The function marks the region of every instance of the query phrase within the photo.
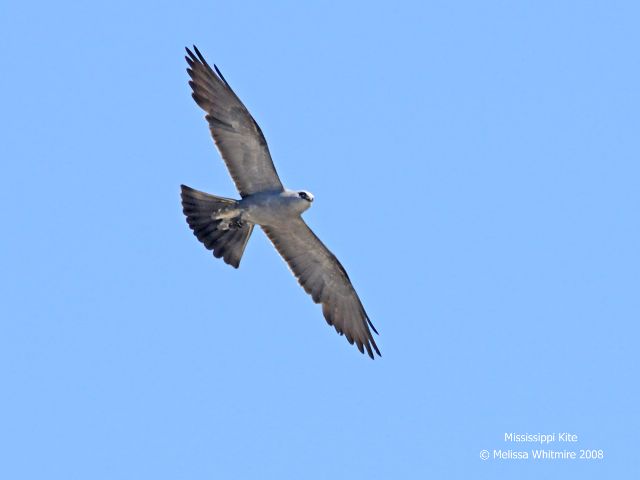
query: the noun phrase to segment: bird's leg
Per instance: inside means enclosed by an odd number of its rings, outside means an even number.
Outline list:
[[[244,226],[244,222],[242,221],[241,217],[236,217],[236,218],[220,220],[218,227],[218,229],[227,230],[233,229],[233,230],[242,228]]]
[[[220,210],[212,214],[212,219],[220,221],[218,228],[224,230],[228,230],[231,228],[240,228],[244,225],[241,219],[241,211],[239,208],[231,207],[225,207]]]

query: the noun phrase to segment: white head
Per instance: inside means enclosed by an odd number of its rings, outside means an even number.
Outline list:
[[[287,191],[285,195],[293,200],[294,209],[299,213],[306,211],[311,205],[314,199],[314,197],[310,192],[306,191]]]
[[[298,192],[297,193],[298,197],[310,203],[312,203],[314,200],[314,195],[307,191],[300,191]]]

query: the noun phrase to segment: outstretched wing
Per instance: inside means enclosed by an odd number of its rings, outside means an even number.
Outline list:
[[[278,251],[285,260],[305,291],[312,296],[314,303],[322,303],[324,316],[329,325],[333,325],[339,334],[344,334],[351,344],[355,343],[361,353],[366,348],[368,355],[374,359],[373,349],[380,356],[380,352],[374,340],[369,327],[376,333],[375,328],[369,319],[355,290],[343,266],[299,216],[286,227],[261,226]]]
[[[231,88],[215,65],[215,73],[209,66],[197,48],[194,46],[195,54],[187,48],[188,54],[185,58],[189,66],[187,71],[192,79],[189,83],[193,91],[192,95],[197,104],[207,113],[206,117],[214,140],[242,198],[257,192],[268,191],[282,191],[283,187],[272,161],[265,138],[260,128],[243,104]]]

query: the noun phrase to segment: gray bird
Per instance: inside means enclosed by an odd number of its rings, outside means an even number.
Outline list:
[[[316,303],[320,303],[327,323],[364,353],[364,348],[373,360],[375,352],[381,356],[370,329],[378,333],[369,318],[344,268],[333,254],[319,239],[301,218],[301,214],[309,208],[315,197],[307,191],[294,191],[284,188],[274,167],[264,135],[256,122],[215,65],[213,71],[194,45],[195,54],[187,48],[188,73],[191,78],[192,97],[205,112],[214,141],[242,198],[237,200],[215,196],[181,185],[182,210],[193,233],[216,257],[237,268],[255,224],[261,227],[290,268],[300,284]]]

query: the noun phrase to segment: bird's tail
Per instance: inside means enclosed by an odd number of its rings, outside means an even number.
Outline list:
[[[238,269],[246,245],[253,229],[254,224],[242,221],[240,215],[240,211],[236,208],[239,203],[235,200],[216,196],[193,189],[181,184],[181,194],[183,211],[186,216],[187,222],[200,242],[204,244],[206,248],[213,251],[213,255],[217,258],[222,258],[227,263]]]

